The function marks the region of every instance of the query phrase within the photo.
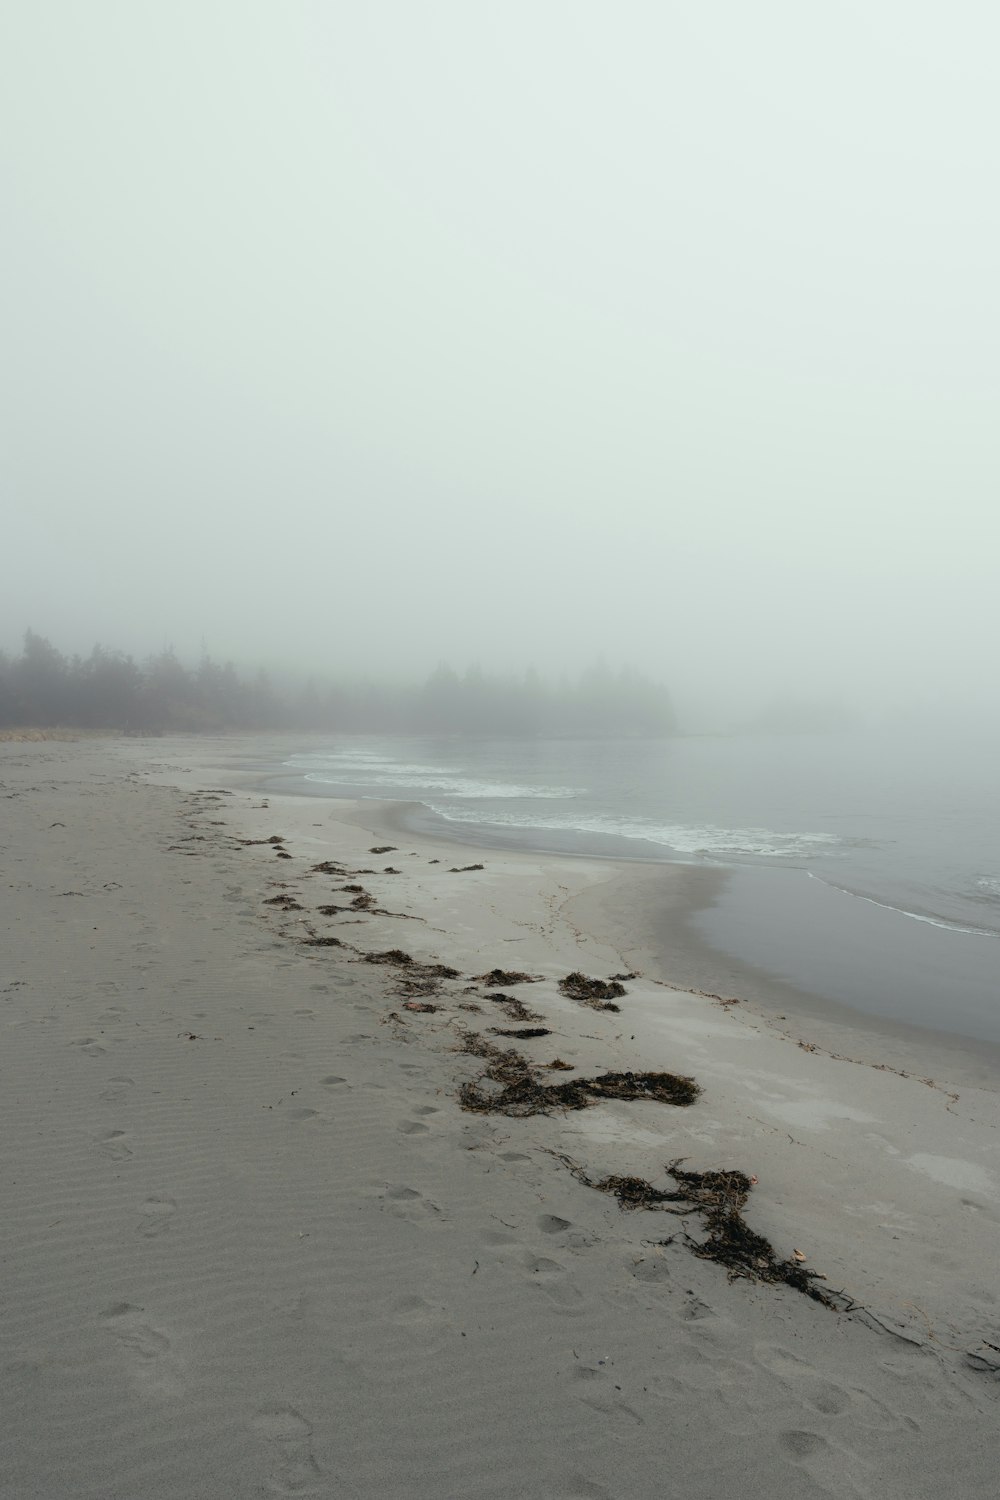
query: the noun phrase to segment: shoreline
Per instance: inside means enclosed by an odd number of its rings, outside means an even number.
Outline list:
[[[984,1493],[997,1464],[1000,1331],[992,1282],[1000,1196],[997,1094],[941,1075],[933,1081],[826,1054],[810,1042],[779,1036],[750,1010],[641,978],[627,981],[615,1012],[582,1006],[559,989],[566,974],[613,975],[644,934],[626,878],[608,862],[491,850],[465,861],[446,842],[399,835],[375,805],[259,795],[219,768],[203,742],[178,740],[146,745],[17,745],[0,752],[8,827],[0,1151],[11,1199],[3,1233],[8,1286],[6,1471],[13,1493],[63,1500],[210,1492],[225,1500],[266,1492],[430,1500],[473,1493],[495,1500],[651,1500],[663,1494],[664,1450],[691,1500],[712,1500],[736,1487],[759,1500]],[[746,1224],[843,1301],[835,1312],[790,1287],[737,1278],[694,1252],[705,1233],[697,1214],[664,1203],[629,1212],[593,1185],[612,1176],[640,1177],[664,1196],[677,1158],[691,1171],[747,1174]],[[686,1107],[624,1094],[524,1115],[462,1109],[464,1085],[490,1100],[489,1047],[518,1049],[538,1080],[584,1080],[664,1068],[702,1090]],[[530,973],[536,982],[504,984],[547,1034],[511,1040],[512,1011],[482,979],[493,966]]]
[[[790,977],[740,951],[747,939],[725,942],[710,909],[727,893],[737,893],[737,928],[747,931],[770,922],[770,951],[778,951],[795,928],[788,909],[788,892],[808,892],[809,872],[798,867],[708,864],[644,854],[634,849],[635,840],[593,834],[542,840],[525,830],[520,838],[511,828],[491,833],[489,826],[449,824],[416,801],[332,795],[327,786],[313,788],[301,776],[263,771],[263,761],[246,783],[263,794],[328,803],[370,803],[393,830],[482,854],[520,853],[535,858],[582,859],[612,866],[634,893],[643,929],[638,942],[627,943],[644,968],[672,987],[738,997],[774,1027],[805,1025],[826,1050],[857,1049],[856,1033],[867,1057],[879,1051],[896,1067],[919,1071],[926,1052],[944,1056],[966,1081],[988,1086],[1000,1084],[1000,1013],[986,1012],[971,1030],[957,1031],[899,1014],[899,1005],[885,1005],[881,996],[904,991],[928,1011],[926,970],[919,955],[903,965],[891,935],[893,925],[911,916],[894,908],[871,907],[861,918],[878,931],[867,968],[829,980],[848,911],[839,905],[850,895],[817,881],[808,908],[810,946],[825,942],[829,962],[825,969],[810,954]],[[937,945],[936,967],[943,949],[950,949],[950,963],[961,965],[961,934],[936,926],[912,936],[911,946]],[[878,998],[871,1008],[852,1002],[866,991]],[[600,923],[601,912],[591,908],[587,920]],[[661,905],[655,900],[657,888],[665,893]],[[678,899],[677,884],[686,887]]]

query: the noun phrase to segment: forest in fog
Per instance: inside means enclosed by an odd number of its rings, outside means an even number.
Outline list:
[[[138,734],[218,732],[229,730],[295,730],[400,733],[430,732],[522,736],[655,736],[673,733],[677,724],[668,690],[633,670],[596,665],[576,677],[545,680],[531,669],[518,676],[488,674],[473,666],[460,674],[443,663],[420,684],[394,685],[367,679],[305,678],[263,671],[243,675],[231,662],[220,664],[205,654],[195,666],[186,666],[170,648],[139,662],[127,654],[98,645],[86,656],[65,656],[46,638],[28,629],[19,655],[0,652],[0,727],[76,728]]]

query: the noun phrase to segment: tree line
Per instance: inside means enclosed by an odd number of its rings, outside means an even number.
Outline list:
[[[81,728],[137,734],[216,732],[226,730],[303,730],[382,733],[444,733],[528,737],[666,735],[677,727],[668,690],[629,668],[616,672],[600,664],[573,678],[546,681],[532,670],[518,676],[489,675],[475,666],[460,674],[443,663],[420,685],[393,685],[370,680],[342,681],[298,680],[266,673],[240,674],[232,662],[218,663],[206,654],[196,665],[186,666],[170,648],[139,662],[130,655],[98,645],[86,656],[64,656],[44,637],[28,629],[19,656],[0,652],[0,727]]]

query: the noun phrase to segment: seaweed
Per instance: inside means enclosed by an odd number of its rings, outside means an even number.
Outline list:
[[[481,863],[478,863],[462,867],[451,867],[448,873],[461,873],[484,870],[485,866]]]
[[[506,1029],[490,1027],[491,1034],[517,1039],[528,1039],[551,1035],[551,1029],[544,1027],[529,1027],[517,1029]]]
[[[374,846],[367,851],[377,855],[396,851],[397,846]]]
[[[518,1118],[549,1112],[556,1108],[577,1110],[589,1107],[599,1098],[648,1099],[679,1105],[691,1104],[701,1091],[694,1080],[665,1073],[625,1074],[606,1074],[594,1079],[576,1079],[560,1084],[545,1083],[539,1080],[527,1059],[513,1049],[502,1050],[478,1033],[466,1033],[463,1038],[463,1050],[483,1058],[488,1063],[479,1081],[468,1081],[459,1089],[459,1102],[464,1110],[479,1113],[501,1113]],[[492,1090],[483,1089],[485,1080],[498,1087]]]
[[[399,949],[393,949],[380,952],[370,952],[365,955],[365,961],[369,963],[397,966],[407,966],[415,962],[412,956]]]
[[[310,867],[311,872],[331,874],[338,875],[344,872],[341,862],[328,860]]]
[[[658,1189],[644,1179],[633,1176],[612,1176],[594,1181],[566,1158],[562,1159],[577,1179],[591,1188],[614,1195],[623,1210],[659,1210],[682,1216],[699,1215],[706,1232],[705,1239],[695,1240],[684,1230],[685,1241],[695,1256],[725,1266],[730,1281],[744,1279],[759,1283],[787,1285],[816,1301],[835,1310],[852,1310],[856,1305],[846,1294],[817,1285],[823,1274],[807,1269],[800,1251],[791,1259],[780,1259],[769,1241],[748,1226],[741,1213],[753,1188],[752,1179],[736,1169],[718,1169],[701,1172],[682,1169],[679,1158],[664,1167],[677,1186],[670,1190]],[[673,1242],[673,1237],[655,1243],[666,1246]]]
[[[370,952],[364,955],[364,962],[392,967],[402,970],[396,993],[409,996],[420,995],[434,995],[440,992],[440,980],[460,977],[459,971],[447,965],[419,962],[399,948],[379,952]]]
[[[349,908],[331,904],[321,906],[317,908],[318,913],[325,916],[333,916],[348,911]]]
[[[294,898],[288,895],[280,895],[266,899],[264,904],[289,911],[300,911],[304,909]]]
[[[517,971],[505,971],[499,968],[495,968],[487,973],[473,977],[475,981],[481,983],[490,988],[523,983],[532,983],[537,982],[535,978],[526,973]]]
[[[417,1012],[435,1013],[441,1008],[434,1004],[415,1000],[404,1001],[403,1008],[409,1011]]]
[[[491,994],[487,997],[494,1003],[503,1007],[509,1020],[518,1021],[531,1021],[543,1019],[539,1014],[528,1009],[518,998],[507,996],[503,994]]]
[[[594,1096],[628,1100],[655,1100],[676,1105],[689,1105],[694,1103],[701,1093],[701,1087],[691,1077],[663,1072],[608,1072],[588,1081],[585,1085]]]
[[[588,977],[576,970],[558,982],[560,992],[582,1004],[598,1010],[619,1012],[621,1008],[612,1002],[615,998],[626,995],[625,987],[615,978],[604,981]]]
[[[307,946],[326,947],[344,947],[345,945],[340,939],[332,936],[314,936],[304,940]]]

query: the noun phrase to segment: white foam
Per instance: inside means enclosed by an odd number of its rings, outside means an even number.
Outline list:
[[[812,871],[806,871],[810,878],[818,881],[837,893],[904,917],[916,922],[959,934],[994,938],[1000,935],[987,929],[966,926],[954,921],[918,912],[849,890],[825,879]]]
[[[529,813],[456,809],[428,803],[429,809],[447,821],[476,823],[488,826],[571,832],[586,832],[646,842],[680,853],[720,858],[758,857],[773,858],[801,857],[837,848],[840,842],[835,835],[815,833],[781,833],[765,828],[730,829],[708,824],[658,824],[620,820],[602,815],[571,817]]]
[[[395,766],[384,771],[364,768],[346,768],[335,775],[331,770],[307,772],[304,779],[310,782],[335,786],[348,784],[389,790],[445,794],[461,798],[485,800],[540,800],[569,799],[578,795],[578,789],[569,787],[528,786],[509,783],[483,781],[428,767]]]

